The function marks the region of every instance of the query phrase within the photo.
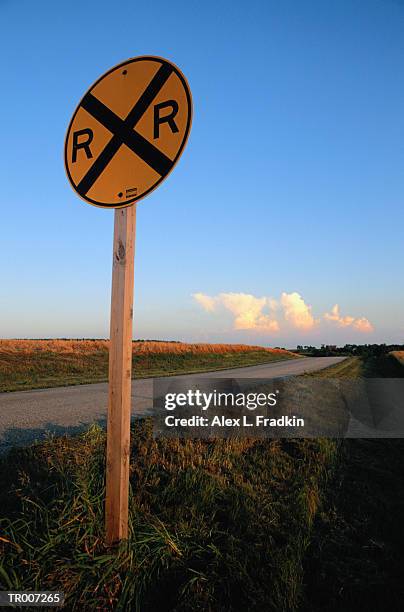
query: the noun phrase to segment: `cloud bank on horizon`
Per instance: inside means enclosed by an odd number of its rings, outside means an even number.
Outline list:
[[[200,292],[192,294],[196,302],[206,311],[210,313],[218,312],[223,309],[229,311],[233,317],[233,326],[235,330],[254,330],[274,335],[281,330],[292,329],[304,332],[308,332],[323,325],[331,325],[341,328],[350,328],[363,333],[370,333],[374,331],[374,327],[365,316],[357,318],[347,315],[342,317],[338,304],[334,305],[330,311],[317,318],[312,314],[312,306],[308,305],[298,292],[287,293],[283,292],[278,300],[268,297],[256,297],[250,294],[242,293],[221,293],[215,296],[210,296]]]
[[[351,326],[356,329],[362,332],[371,332],[375,330],[367,318],[363,317],[359,318],[355,318],[351,316],[342,317],[339,312],[339,308],[338,304],[335,304],[330,313],[325,313],[323,318],[327,321],[335,322],[339,327],[347,327]]]

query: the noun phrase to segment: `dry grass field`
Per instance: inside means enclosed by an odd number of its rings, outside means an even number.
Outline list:
[[[240,344],[189,343],[160,341],[133,341],[133,354],[150,353],[172,353],[176,354],[193,353],[211,353],[215,354],[232,353],[242,353],[254,351],[266,352],[275,355],[285,356],[283,355],[298,356],[288,351],[282,349]],[[16,353],[50,352],[61,353],[94,353],[100,351],[109,351],[109,340],[102,340],[80,339],[76,340],[62,339],[30,340],[20,339],[0,339],[0,358],[3,354]]]
[[[403,366],[404,364],[404,351],[394,351],[391,353]]]
[[[57,340],[0,340],[0,391],[10,391],[107,381],[109,340]],[[135,377],[146,377],[205,371],[250,365],[291,358],[300,357],[286,350],[237,344],[209,344],[205,343],[193,344],[178,342],[136,341],[133,344],[133,371]]]

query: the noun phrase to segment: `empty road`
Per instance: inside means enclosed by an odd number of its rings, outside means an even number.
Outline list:
[[[0,393],[0,453],[16,445],[24,445],[36,439],[41,439],[47,431],[57,434],[78,432],[93,422],[105,423],[108,399],[108,383],[98,383],[94,384],[18,392]],[[300,359],[281,361],[267,364],[180,376],[181,379],[209,378],[247,378],[272,379],[288,377],[319,370],[342,361],[345,357],[327,357],[317,358],[308,357]],[[152,414],[153,378],[132,380],[132,413],[134,417]]]

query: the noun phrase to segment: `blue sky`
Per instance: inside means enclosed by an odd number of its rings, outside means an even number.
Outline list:
[[[136,55],[159,55],[174,61],[189,79],[194,101],[194,120],[189,142],[175,170],[156,191],[138,204],[136,253],[134,337],[208,341],[226,341],[284,345],[357,342],[404,342],[404,239],[404,2],[399,0],[297,1],[114,2],[97,1],[42,2],[0,0],[2,94],[0,104],[2,121],[1,182],[1,246],[0,337],[107,337],[109,324],[113,211],[94,208],[80,200],[68,185],[63,166],[63,142],[69,119],[87,87],[111,66]]]

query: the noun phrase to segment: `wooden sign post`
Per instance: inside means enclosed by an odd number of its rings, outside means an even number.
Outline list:
[[[150,193],[168,176],[181,155],[189,135],[192,119],[192,102],[189,86],[183,74],[174,64],[160,57],[143,56],[130,59],[109,70],[94,83],[82,98],[71,119],[65,139],[65,169],[72,187],[83,200],[97,207],[115,209],[110,337],[108,422],[107,427],[106,507],[106,541],[110,546],[128,537],[128,512],[131,394],[133,294],[134,276],[134,253],[136,214],[136,202]]]
[[[109,392],[107,434],[106,489],[106,543],[111,544],[127,538],[128,530],[129,459],[130,451],[131,389],[132,359],[132,331],[134,276],[134,259],[136,220],[136,203],[131,207],[115,210],[113,249],[109,361]]]

